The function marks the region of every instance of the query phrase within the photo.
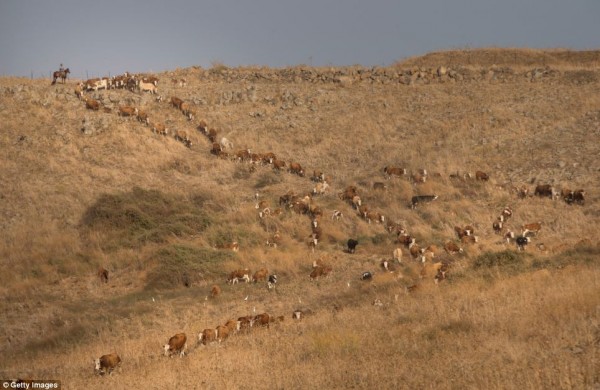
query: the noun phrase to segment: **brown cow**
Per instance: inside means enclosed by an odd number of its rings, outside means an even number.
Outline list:
[[[216,338],[219,343],[226,339],[229,335],[230,333],[230,329],[226,326],[219,325],[216,329]]]
[[[286,164],[285,161],[277,159],[276,159],[274,160],[273,161],[273,168],[277,170],[281,170],[285,168]]]
[[[164,345],[164,355],[170,357],[174,354],[178,352],[180,357],[184,357],[187,346],[186,341],[187,341],[187,337],[185,333],[178,333],[170,338],[167,344]]]
[[[85,98],[86,108],[91,110],[98,111],[100,106],[100,103],[96,100],[92,98],[88,97]]]
[[[291,162],[289,166],[289,172],[295,174],[296,174],[301,177],[304,177],[304,171],[300,164],[295,162]]]
[[[109,271],[102,267],[100,267],[97,272],[97,276],[98,276],[101,282],[108,283],[109,277]]]
[[[478,170],[477,172],[476,170],[475,176],[476,180],[484,181],[488,181],[489,179],[489,175],[486,173],[482,171]]]
[[[118,115],[121,116],[126,117],[137,116],[138,112],[138,109],[134,107],[130,106],[119,106],[119,108]]]
[[[253,325],[256,326],[261,326],[269,328],[269,323],[271,322],[271,318],[269,314],[265,313],[255,315]]]
[[[221,288],[217,285],[213,285],[211,289],[211,297],[215,298],[216,297],[221,294]]]
[[[322,276],[325,277],[332,271],[332,267],[330,266],[315,266],[310,274],[310,278],[314,280]]]
[[[262,268],[254,273],[253,278],[253,282],[256,283],[259,281],[266,281],[268,274],[268,270],[264,268]]]
[[[110,354],[104,355],[99,358],[95,360],[95,370],[96,374],[103,375],[107,372],[111,374],[113,370],[121,365],[121,359],[115,352]]]
[[[171,97],[170,102],[172,106],[180,110],[183,103],[183,100],[176,97]]]

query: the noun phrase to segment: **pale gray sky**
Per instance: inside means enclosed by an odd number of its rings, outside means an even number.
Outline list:
[[[166,1],[100,0],[0,0],[0,75],[46,77],[62,63],[71,69],[72,77],[81,78],[120,74],[125,71],[136,72],[160,71],[197,65],[207,68],[216,63],[232,66],[246,65],[291,66],[301,64],[316,65],[389,65],[401,59],[440,50],[487,47],[600,49],[600,0],[318,0],[170,0]]]

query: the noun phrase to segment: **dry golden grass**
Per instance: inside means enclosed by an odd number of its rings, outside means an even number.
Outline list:
[[[143,108],[152,120],[191,134],[195,144],[189,149],[174,139],[153,134],[147,126],[109,113],[88,111],[73,93],[74,82],[50,87],[50,81],[0,78],[1,161],[0,226],[0,298],[0,377],[60,378],[66,388],[188,387],[193,388],[589,388],[600,385],[600,278],[598,238],[600,150],[600,73],[597,52],[542,51],[489,49],[434,53],[380,70],[374,81],[360,80],[357,68],[323,69],[228,68],[220,63],[207,71],[196,67],[161,74],[160,94],[190,101],[199,115],[241,149],[274,153],[282,159],[301,163],[307,174],[306,178],[210,156],[210,142],[181,113],[149,96],[117,90],[92,93],[106,108],[128,103]],[[355,184],[365,205],[404,225],[421,246],[457,241],[453,226],[471,224],[480,240],[457,256],[439,256],[451,262],[449,279],[435,286],[431,276],[420,279],[421,268],[406,251],[394,274],[384,274],[379,265],[398,245],[379,223],[367,224],[337,193]],[[306,245],[311,232],[310,217],[287,210],[279,216],[258,217],[255,193],[273,209],[279,207],[279,197],[290,190],[302,196],[312,190],[312,170],[323,170],[331,181],[329,192],[312,200],[323,209],[323,237],[314,252]],[[218,346],[196,347],[197,333],[241,316],[264,312],[286,316],[283,323],[233,336]],[[542,221],[543,227],[523,254],[492,231],[492,223],[507,204],[515,211],[507,225],[517,233],[523,223]],[[517,199],[512,187],[539,183],[586,190],[585,206],[537,198]],[[269,292],[264,283],[229,285],[224,280],[231,270],[266,268],[280,277],[278,287]],[[162,344],[181,330],[188,334],[190,354],[182,359],[161,357]],[[91,360],[114,351],[123,358],[122,368],[109,377],[95,377]],[[406,178],[385,179],[382,167],[393,165],[430,172],[426,184],[413,184]],[[310,281],[311,263],[319,258],[334,268],[329,277]],[[448,175],[480,170],[490,173],[490,182],[452,179]],[[414,67],[427,74],[406,84],[382,74],[407,71],[408,78]],[[463,74],[463,78],[432,78],[428,73],[442,64]],[[439,200],[410,209],[411,196],[437,193]],[[311,72],[329,81],[301,82],[301,77],[283,77],[288,72]],[[314,311],[302,321],[293,321],[290,314],[299,307]],[[109,284],[101,284],[95,273],[100,265],[110,271]],[[357,78],[351,83],[332,82],[328,77],[336,73]],[[283,236],[276,249],[264,245],[276,230]],[[344,253],[347,238],[360,240],[355,254]],[[238,252],[213,247],[235,241],[241,246]],[[171,84],[170,77],[186,77],[185,89]],[[376,273],[372,282],[358,280],[364,270]],[[210,287],[219,284],[223,293],[211,299]],[[330,219],[334,208],[345,213],[340,221]],[[386,182],[386,191],[372,190],[376,181]]]

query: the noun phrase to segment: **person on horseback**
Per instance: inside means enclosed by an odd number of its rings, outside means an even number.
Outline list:
[[[59,72],[64,72],[64,67],[62,63],[61,63],[59,68]]]

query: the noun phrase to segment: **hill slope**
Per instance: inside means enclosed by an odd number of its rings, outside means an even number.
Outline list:
[[[247,387],[265,387],[265,377],[277,387],[371,387],[375,382],[404,387],[580,387],[598,384],[600,279],[598,239],[600,156],[600,106],[598,52],[496,50],[435,53],[384,68],[188,68],[157,75],[162,102],[150,95],[122,90],[90,92],[106,110],[90,111],[73,93],[77,81],[51,86],[47,80],[0,79],[1,150],[0,256],[5,272],[0,276],[2,377],[59,378],[69,387],[92,387],[175,384],[222,388],[240,387],[239,372],[245,372]],[[364,205],[403,226],[421,247],[458,242],[454,226],[473,225],[478,243],[463,244],[464,254],[450,255],[441,250],[433,260],[449,263],[448,279],[438,284],[381,223],[369,223],[337,194],[354,185]],[[234,151],[273,152],[279,159],[303,165],[305,177],[263,165],[212,156],[210,140],[196,129],[202,119],[234,143]],[[286,317],[283,323],[230,338],[219,345],[194,348],[198,332],[241,316],[265,311]],[[323,171],[331,187],[310,202],[323,210],[321,239],[313,252],[307,244],[312,232],[310,215],[298,214],[278,200],[290,191],[302,196],[313,189],[312,171]],[[492,225],[506,205],[515,213],[505,226],[519,234],[522,223],[542,222],[542,229],[523,253],[493,232]],[[584,206],[534,196],[518,197],[516,188],[534,189],[536,184],[551,184],[557,189],[586,189]],[[278,273],[280,284],[270,292],[263,283],[230,285],[224,282],[229,271],[245,267]],[[179,330],[187,332],[192,353],[185,359],[162,360],[160,346]],[[91,359],[114,350],[124,358],[122,370],[109,378],[92,376]],[[152,123],[164,122],[172,134],[163,137],[136,120],[117,115],[119,105],[133,105],[147,112]],[[319,258],[334,268],[329,277],[310,282],[311,263]],[[402,246],[403,261],[392,274],[384,272],[378,264]],[[191,105],[198,117],[190,121],[167,101],[174,95]],[[436,201],[410,209],[411,196],[437,194]],[[260,218],[256,195],[273,211],[281,206],[283,213]],[[388,179],[382,169],[387,166],[405,167],[407,176]],[[193,139],[189,149],[171,135],[184,129]],[[293,321],[290,314],[299,307],[314,312],[303,321]],[[110,271],[109,284],[101,284],[95,274],[100,265]],[[360,242],[354,255],[343,251],[350,236]],[[427,182],[416,183],[409,177],[425,168]],[[489,182],[468,178],[478,170],[489,174]],[[224,290],[217,299],[207,296],[215,283]],[[376,274],[371,282],[358,280],[364,270]],[[277,247],[266,246],[277,231],[282,236]],[[216,248],[239,242],[239,252]],[[334,209],[345,214],[339,221],[330,217]],[[372,188],[375,182],[386,183],[383,191]],[[186,86],[171,81],[186,78]]]

